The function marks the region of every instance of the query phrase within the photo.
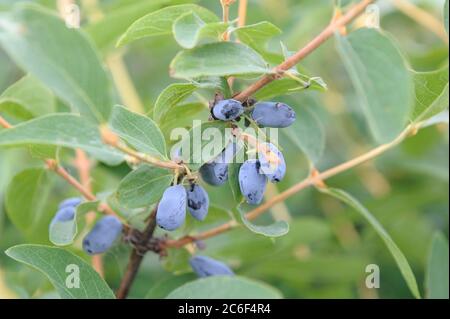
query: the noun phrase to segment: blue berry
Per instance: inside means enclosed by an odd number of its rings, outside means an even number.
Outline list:
[[[58,209],[61,209],[65,207],[75,207],[82,203],[82,198],[76,197],[72,198],[69,198],[63,201],[59,204]]]
[[[265,127],[282,128],[290,126],[294,122],[296,118],[296,114],[294,110],[289,106],[283,103],[273,102],[260,102],[255,104],[253,110],[251,114],[252,119],[260,126]]]
[[[172,231],[180,227],[184,223],[186,216],[186,207],[187,197],[185,188],[181,185],[176,185],[168,188],[164,192],[160,202],[157,209],[156,220],[158,225],[165,230]]]
[[[224,263],[211,258],[206,256],[195,256],[190,259],[189,263],[196,274],[200,277],[204,277],[222,275],[234,275],[233,271]]]
[[[219,101],[213,106],[212,110],[212,114],[214,118],[219,120],[228,121],[234,120],[240,116],[244,111],[244,109],[241,102],[238,101],[233,99],[226,99],[228,100],[223,100]]]
[[[50,225],[52,225],[58,222],[64,222],[73,220],[75,217],[75,208],[71,206],[67,206],[60,209],[57,212],[53,218]]]
[[[241,191],[246,200],[248,204],[256,205],[262,202],[265,191],[267,183],[267,179],[266,175],[260,173],[260,161],[252,159],[244,162],[240,168],[239,173],[239,183]]]
[[[120,235],[122,231],[122,224],[118,218],[114,216],[105,216],[98,221],[91,230],[86,236],[83,240],[83,248],[88,254],[92,255],[99,254],[103,253],[109,249]]]
[[[280,152],[276,146],[270,143],[265,143],[263,144],[268,152],[259,151],[259,160],[261,164],[260,172],[266,175],[271,182],[275,183],[280,181],[284,178],[286,171],[286,165],[283,154]],[[278,164],[276,161],[278,158]]]
[[[196,219],[200,221],[204,220],[208,212],[209,204],[209,197],[207,193],[204,188],[197,184],[193,184],[188,187],[187,193],[187,203],[188,209],[192,216]]]

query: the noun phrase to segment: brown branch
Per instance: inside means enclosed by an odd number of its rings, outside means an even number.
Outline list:
[[[138,248],[134,247],[130,255],[128,263],[127,268],[123,276],[119,287],[116,293],[116,297],[119,299],[125,299],[127,296],[137,274],[140,266],[144,257],[145,252],[141,252]],[[152,237],[156,227],[156,217],[157,205],[153,210],[149,217],[149,220],[140,240],[138,244],[145,245],[149,242]]]
[[[325,171],[321,173],[317,172],[313,174],[304,180],[294,185],[265,203],[259,206],[246,214],[246,218],[249,220],[253,220],[278,203],[282,202],[304,189],[310,186],[324,187],[323,181],[375,158],[401,143],[406,138],[412,134],[417,133],[417,126],[410,125],[406,128],[396,139],[389,143],[381,145],[362,155]],[[194,236],[186,236],[176,240],[167,240],[161,244],[162,248],[179,248],[194,241],[207,239],[219,235],[240,225],[236,221],[231,221],[217,227]]]
[[[238,27],[242,27],[245,26],[246,21],[247,11],[248,0],[239,0],[238,13],[238,20],[237,25]]]
[[[336,30],[339,30],[353,20],[358,16],[363,13],[367,6],[374,2],[376,0],[363,0],[354,6],[340,18],[333,21],[317,36],[304,47],[295,53],[295,54],[273,69],[273,74],[263,76],[262,78],[234,97],[234,99],[244,102],[260,89],[278,78],[282,74],[290,69],[297,64],[320,46],[333,35]]]

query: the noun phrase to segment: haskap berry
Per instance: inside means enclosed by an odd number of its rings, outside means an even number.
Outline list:
[[[233,159],[237,152],[241,149],[242,145],[232,142],[227,145],[227,146],[218,157],[208,163],[205,163],[199,170],[200,175],[205,182],[213,186],[219,186],[225,183],[228,179],[228,165]]]
[[[82,198],[78,197],[72,197],[74,198],[69,198],[63,201],[59,204],[58,209],[61,209],[65,207],[75,207],[82,203]]]
[[[265,191],[267,183],[267,177],[260,172],[260,161],[253,159],[251,159],[244,162],[240,168],[238,177],[239,181],[240,189],[242,194],[245,198],[248,204],[256,205],[262,202]]]
[[[286,165],[283,154],[279,151],[277,147],[271,143],[264,143],[262,148],[259,152],[259,160],[261,165],[260,172],[266,175],[271,182],[274,183],[281,181],[284,177],[286,172]]]
[[[88,254],[92,255],[99,254],[103,253],[109,249],[120,235],[122,231],[122,224],[118,218],[114,216],[105,216],[100,219],[86,236],[83,240],[83,248]]]
[[[233,99],[222,100],[217,102],[212,108],[211,112],[213,117],[218,120],[229,121],[237,119],[244,111],[244,108],[241,102]]]
[[[205,256],[195,256],[188,260],[194,272],[200,277],[204,277],[222,275],[234,275],[234,273],[225,263],[221,262],[209,257]]]
[[[197,184],[193,184],[188,186],[187,193],[187,206],[190,213],[194,218],[202,222],[206,217],[208,213],[209,205],[209,197],[207,193],[203,187]]]
[[[185,188],[181,185],[177,185],[169,187],[165,190],[157,208],[156,220],[159,227],[169,231],[172,231],[178,228],[184,223],[186,216],[186,208],[187,196]]]
[[[282,128],[290,126],[294,122],[296,118],[296,113],[291,107],[286,104],[277,102],[260,102],[255,104],[251,114],[252,119],[260,126],[263,127]]]
[[[56,223],[61,222],[65,222],[74,220],[76,211],[75,207],[69,206],[65,206],[58,210],[57,212],[53,218],[50,224],[50,227]]]

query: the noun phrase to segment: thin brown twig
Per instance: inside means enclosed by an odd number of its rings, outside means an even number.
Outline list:
[[[84,188],[90,192],[92,192],[91,177],[90,171],[91,167],[90,161],[87,155],[84,151],[80,149],[76,149],[76,155],[74,163],[75,167],[77,168],[80,181]],[[91,259],[92,266],[103,278],[104,272],[102,256],[100,255],[94,255]],[[85,217],[88,226],[94,222],[95,218],[95,212],[89,212]]]
[[[253,220],[278,203],[282,202],[305,188],[316,185],[320,187],[324,185],[323,181],[377,157],[399,144],[410,135],[417,133],[417,126],[409,126],[395,139],[389,143],[381,145],[364,154],[339,165],[329,169],[321,173],[317,172],[300,182],[294,185],[265,203],[259,206],[246,214],[246,218],[249,220]],[[213,237],[239,226],[238,222],[231,221],[217,227],[194,236],[186,236],[176,240],[168,240],[162,243],[161,244],[163,248],[178,248],[198,240],[202,240]]]
[[[238,19],[237,26],[240,27],[241,27],[245,26],[246,22],[248,0],[239,0],[238,13]]]
[[[265,75],[259,80],[248,87],[243,91],[234,97],[234,99],[244,102],[250,98],[253,94],[266,85],[277,79],[286,71],[287,71],[297,64],[320,46],[333,35],[335,31],[340,29],[352,21],[358,16],[363,13],[368,6],[376,0],[363,0],[347,11],[343,16],[336,20],[331,22],[324,30],[304,47],[282,63],[273,69],[273,74]]]

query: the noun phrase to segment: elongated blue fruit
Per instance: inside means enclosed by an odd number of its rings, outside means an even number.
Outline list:
[[[266,175],[260,173],[260,161],[253,159],[245,161],[240,168],[239,173],[239,181],[240,189],[242,194],[245,198],[248,204],[257,205],[262,201],[265,191],[267,183],[267,179]]]
[[[227,146],[217,158],[210,162],[203,164],[199,171],[202,178],[205,182],[213,186],[219,186],[225,183],[228,179],[228,164],[232,162],[234,157],[238,151],[242,148],[242,145],[232,142],[227,145]]]
[[[122,229],[122,224],[119,219],[114,216],[105,216],[100,219],[86,236],[83,240],[83,248],[88,254],[92,255],[104,253],[106,251],[113,245],[117,238],[121,235]]]
[[[186,207],[187,197],[185,188],[181,185],[176,185],[168,188],[165,191],[158,206],[156,217],[157,224],[162,228],[169,231],[172,231],[178,228],[184,223],[186,216]]]
[[[187,193],[187,203],[188,209],[191,215],[197,220],[202,221],[206,218],[208,212],[209,204],[209,197],[207,193],[203,187],[197,184],[193,184],[188,186]]]
[[[58,209],[61,209],[65,207],[75,207],[82,203],[82,198],[76,197],[72,198],[69,198],[63,201],[59,204]]]
[[[189,263],[196,274],[200,277],[204,277],[222,275],[234,275],[234,273],[225,263],[221,262],[209,257],[205,256],[195,256],[190,259]]]
[[[259,160],[261,165],[260,172],[266,175],[271,182],[275,183],[280,181],[284,178],[286,171],[286,165],[283,154],[279,151],[277,147],[271,143],[265,143],[262,145],[266,148],[266,152],[260,151],[259,154]]]
[[[58,222],[64,222],[73,220],[75,217],[75,211],[76,211],[75,207],[70,206],[66,206],[59,209],[53,218],[50,224],[51,225],[52,225]]]
[[[289,106],[283,103],[275,102],[260,102],[255,104],[253,110],[251,114],[252,119],[261,127],[265,127],[282,128],[290,126],[296,119],[296,114],[294,110]]]
[[[214,118],[219,120],[228,121],[234,120],[240,116],[244,111],[244,109],[241,102],[238,101],[233,99],[226,99],[228,100],[223,100],[219,101],[213,106],[212,110],[212,114]]]

